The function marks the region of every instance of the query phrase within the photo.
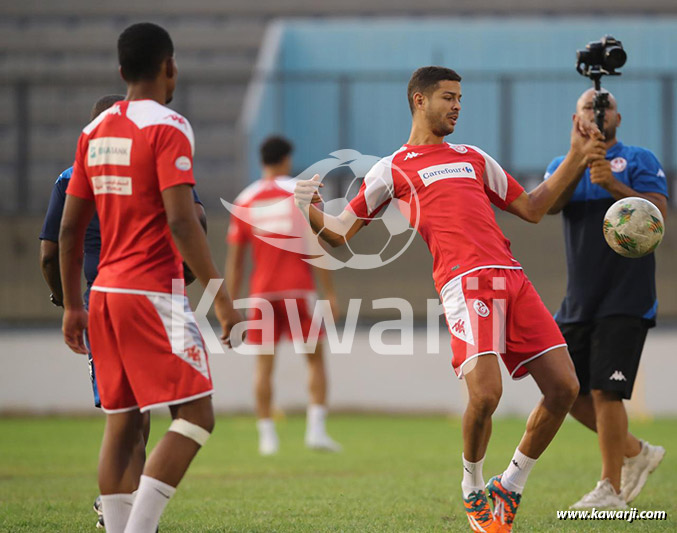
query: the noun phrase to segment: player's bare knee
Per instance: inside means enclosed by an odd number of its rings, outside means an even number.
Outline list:
[[[622,401],[622,397],[621,393],[613,391],[608,391],[593,389],[591,392],[593,398],[593,402],[597,404],[605,402],[611,402]]]
[[[482,417],[482,418],[491,416],[495,411],[499,403],[502,393],[502,388],[488,388],[478,391],[477,391],[470,395],[469,401],[469,405],[477,416]]]
[[[577,397],[580,389],[578,380],[574,375],[567,378],[558,380],[545,390],[544,395],[546,404],[551,410],[569,412]]]

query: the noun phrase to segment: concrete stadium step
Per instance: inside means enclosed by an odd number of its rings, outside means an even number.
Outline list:
[[[19,26],[4,28],[0,33],[0,49],[6,52],[38,52],[46,55],[63,52],[77,52],[85,54],[91,54],[103,52],[114,52],[118,36],[124,25],[116,24],[88,24],[84,23],[72,25],[50,23],[50,24],[23,27]],[[231,51],[256,51],[262,38],[265,28],[263,21],[239,21],[225,22],[211,21],[206,19],[188,24],[166,25],[172,36],[179,57],[185,53],[204,50],[212,52],[227,53]]]
[[[89,0],[60,0],[56,2],[45,2],[41,0],[24,0],[20,2],[12,2],[2,8],[6,16],[63,16],[67,17],[102,16],[157,16],[192,15],[223,16],[244,15],[265,17],[322,15],[326,16],[365,15],[389,16],[398,15],[431,15],[440,14],[453,15],[466,14],[585,13],[592,8],[588,0],[553,0],[546,2],[539,0],[513,0],[509,2],[497,2],[493,0],[457,0],[453,3],[448,0],[419,0],[414,4],[409,0],[343,0],[339,2],[318,2],[314,0],[227,0],[194,0],[188,3],[183,0],[118,0],[114,2],[93,2]],[[677,4],[672,0],[646,0],[640,3],[633,0],[601,0],[593,7],[601,11],[609,10],[619,13],[677,13]]]
[[[58,54],[54,56],[21,52],[19,53],[0,55],[0,79],[10,80],[21,78],[33,81],[68,81],[80,77],[89,81],[119,83],[119,77],[117,71],[117,59],[113,53],[104,54],[100,57],[91,57],[81,54]],[[200,82],[212,79],[216,81],[235,81],[242,82],[248,80],[254,65],[254,56],[249,54],[221,53],[208,54],[182,55],[179,67],[181,79],[189,81],[191,77],[199,77]]]

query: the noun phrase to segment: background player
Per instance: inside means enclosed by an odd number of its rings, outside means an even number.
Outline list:
[[[318,207],[319,176],[297,183],[295,197],[316,233],[324,227],[321,237],[337,246],[350,238],[393,197],[411,202],[412,186],[419,201],[418,230],[432,251],[435,284],[441,298],[452,337],[453,365],[459,377],[465,377],[470,399],[463,420],[463,496],[471,528],[476,531],[510,531],[530,469],[557,432],[577,394],[578,384],[566,346],[557,326],[510,251],[509,244],[497,224],[490,203],[533,223],[538,222],[586,163],[605,154],[599,131],[575,117],[570,150],[556,174],[528,193],[488,155],[475,146],[446,144],[443,138],[453,132],[461,107],[461,77],[453,70],[440,67],[423,67],[413,73],[407,89],[413,124],[408,142],[393,154],[381,160],[367,174],[359,193],[339,217],[326,216]],[[493,517],[487,499],[481,470],[491,431],[491,418],[502,393],[499,355],[514,378],[531,374],[544,396],[529,417],[525,433],[505,472],[491,479],[486,489],[494,504]],[[493,316],[503,314],[501,331],[494,334]],[[500,346],[499,334],[505,334],[505,348]],[[494,305],[494,299],[506,301],[505,307]]]
[[[42,273],[51,291],[50,300],[58,307],[63,307],[63,295],[59,267],[59,258],[58,235],[66,196],[66,192],[72,173],[72,166],[60,174],[54,185],[40,236],[40,261]],[[87,309],[91,287],[96,277],[101,247],[101,240],[98,217],[95,213],[87,227],[84,244],[84,271],[87,288],[83,296],[85,309]],[[150,429],[150,413],[143,413],[143,430],[139,436],[139,441],[134,450],[133,463],[136,467],[140,477],[145,459],[145,451]],[[90,116],[90,121],[117,102],[124,100],[123,95],[108,95],[99,99],[93,107]],[[95,372],[91,352],[85,330],[83,338],[88,351],[88,359],[95,406],[101,407]],[[206,231],[206,214],[194,188],[193,190],[196,212],[202,226]],[[103,526],[104,522],[100,498],[96,498],[94,508],[98,515],[98,525]],[[184,277],[189,285],[195,278],[184,263]]]
[[[192,460],[213,429],[212,386],[206,352],[184,295],[182,312],[176,310],[172,280],[182,279],[182,255],[203,286],[219,275],[208,250],[206,238],[195,213],[192,191],[193,132],[187,120],[163,105],[172,99],[178,73],[170,34],[156,24],[144,23],[127,27],[118,40],[120,72],[128,87],[126,101],[114,105],[85,128],[79,141],[61,226],[59,245],[65,309],[63,326],[65,341],[75,352],[86,353],[82,333],[87,325],[87,313],[83,308],[79,285],[85,230],[96,208],[100,221],[102,244],[99,269],[90,300],[89,330],[93,356],[99,375],[101,403],[107,417],[99,465],[99,478],[106,529],[111,533],[154,533],[163,510]],[[144,411],[159,405],[168,405],[174,420],[146,462],[140,481],[130,461]],[[231,327],[241,320],[222,284],[214,296],[216,315],[223,328],[223,339],[227,341]],[[183,322],[182,341],[178,339],[177,321]]]
[[[340,445],[330,438],[325,429],[327,381],[321,343],[309,338],[315,301],[317,297],[311,267],[299,254],[281,249],[259,239],[257,235],[290,235],[296,227],[302,232],[307,231],[307,226],[298,210],[294,206],[291,193],[279,186],[277,180],[289,180],[292,167],[292,155],[293,147],[289,141],[281,137],[270,137],[261,144],[262,178],[249,186],[234,200],[238,209],[231,218],[227,240],[228,250],[226,273],[229,294],[236,299],[242,287],[244,259],[247,245],[251,244],[253,264],[249,292],[250,298],[264,298],[271,303],[273,310],[273,322],[266,325],[274,344],[265,345],[261,330],[250,329],[247,339],[248,343],[261,345],[261,352],[257,357],[255,380],[255,391],[259,438],[259,451],[263,456],[278,452],[279,442],[271,414],[272,394],[272,377],[274,365],[274,346],[284,334],[292,338],[296,332],[290,326],[285,299],[294,299],[298,308],[303,342],[315,342],[315,352],[307,354],[309,377],[308,383],[310,399],[307,414],[306,444],[309,448],[340,452]],[[336,297],[329,270],[315,268],[316,273],[323,286],[324,294],[336,316]],[[261,310],[253,307],[251,319],[261,320]]]
[[[647,149],[621,144],[615,136],[621,121],[616,99],[609,93],[610,106],[605,113],[605,138],[606,158],[595,161],[589,169],[579,169],[549,212],[563,212],[568,275],[567,292],[556,319],[567,342],[581,386],[580,393],[571,411],[572,416],[598,434],[602,463],[601,480],[593,490],[572,506],[576,508],[591,507],[623,508],[638,495],[649,475],[659,464],[665,452],[664,448],[641,441],[628,432],[628,420],[623,401],[631,397],[647,330],[655,325],[657,306],[654,253],[638,259],[623,258],[609,248],[600,231],[606,210],[617,200],[630,196],[642,197],[654,203],[666,217],[667,212],[667,184],[664,171],[654,154]],[[593,122],[594,89],[583,92],[577,103],[575,115],[579,120]],[[561,155],[549,165],[545,175],[547,180],[562,163]]]

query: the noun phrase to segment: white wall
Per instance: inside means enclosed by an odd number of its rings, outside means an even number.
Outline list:
[[[369,349],[367,328],[357,332],[354,351],[350,355],[328,354],[330,380],[330,405],[335,410],[399,412],[428,412],[460,414],[465,403],[465,390],[452,371],[448,355],[426,355],[425,330],[417,330],[414,337],[415,356],[376,355]],[[57,329],[20,329],[13,331],[0,331],[0,413],[15,412],[46,413],[84,412],[95,413],[92,403],[86,358],[68,351]],[[636,415],[677,415],[677,397],[674,379],[677,374],[677,329],[658,329],[649,333],[630,411]],[[250,412],[254,409],[251,388],[253,369],[253,357],[229,353],[212,356],[211,362],[215,385],[214,403],[219,412]],[[294,354],[291,345],[285,344],[280,352],[275,377],[276,406],[284,411],[304,409],[306,401],[306,371],[303,357]],[[530,378],[514,382],[504,373],[504,393],[498,413],[526,415],[539,398],[538,389]],[[443,344],[449,338],[441,335]],[[444,344],[441,351],[448,354]]]

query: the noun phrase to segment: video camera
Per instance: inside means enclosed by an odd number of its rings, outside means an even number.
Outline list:
[[[609,106],[608,93],[601,91],[601,76],[606,75],[618,76],[622,74],[615,71],[626,63],[627,56],[621,42],[610,35],[606,35],[601,40],[588,43],[585,49],[576,51],[577,59],[576,69],[578,73],[591,79],[596,92],[593,103],[596,124],[602,133],[604,133],[604,121],[605,111]]]

